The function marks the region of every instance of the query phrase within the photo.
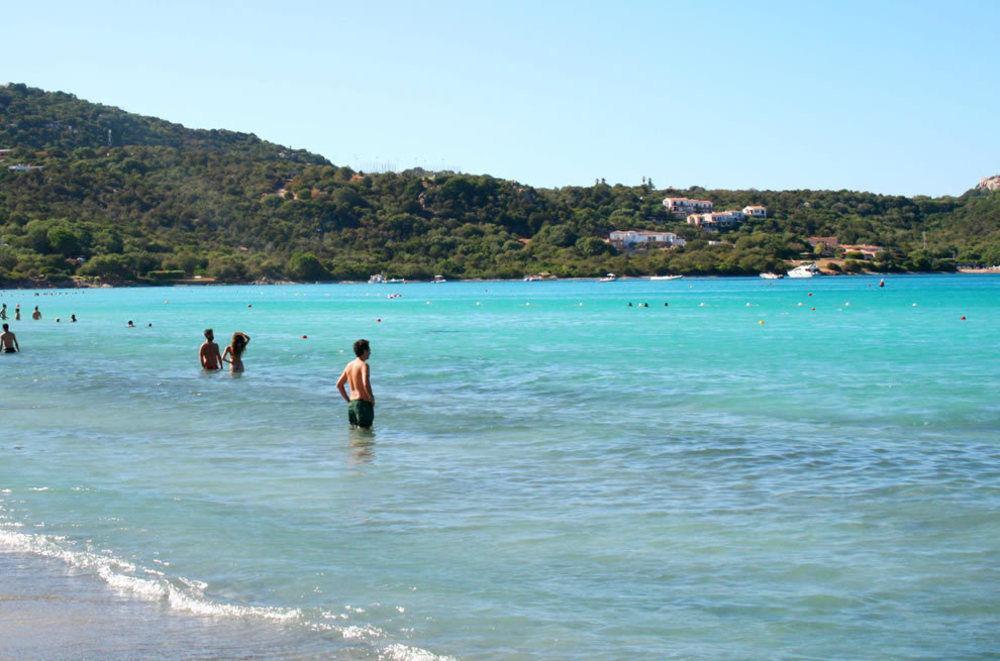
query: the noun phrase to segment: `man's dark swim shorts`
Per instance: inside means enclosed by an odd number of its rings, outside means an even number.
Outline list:
[[[348,408],[348,413],[350,424],[353,425],[367,428],[372,426],[374,417],[374,405],[368,401],[358,399],[350,401]]]

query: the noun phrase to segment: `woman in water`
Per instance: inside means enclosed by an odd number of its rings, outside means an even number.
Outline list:
[[[237,330],[233,335],[230,345],[226,347],[225,351],[222,357],[222,361],[230,363],[231,367],[231,373],[240,373],[244,371],[244,367],[242,361],[242,355],[251,338],[246,334]]]

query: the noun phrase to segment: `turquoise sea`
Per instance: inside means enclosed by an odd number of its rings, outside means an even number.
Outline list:
[[[0,549],[67,574],[56,591],[91,585],[198,625],[208,646],[212,625],[246,627],[281,648],[230,649],[227,653],[350,658],[799,658],[984,657],[1000,651],[1000,276],[940,275],[879,278],[845,277],[806,280],[712,279],[415,284],[209,287],[0,292],[0,302],[41,307],[44,320],[13,323],[24,352],[0,357]],[[334,383],[359,336],[372,341],[372,380],[378,404],[374,432],[351,431]],[[243,377],[200,373],[196,353],[207,325],[223,340],[236,329],[251,335]],[[165,655],[194,654],[198,638],[157,641]]]

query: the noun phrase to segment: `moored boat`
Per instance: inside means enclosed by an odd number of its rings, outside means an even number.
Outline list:
[[[605,277],[599,278],[598,282],[612,282],[617,280],[617,276],[613,273],[608,272]]]
[[[760,273],[759,277],[763,279],[772,280],[782,279],[785,277],[783,274],[770,272],[766,272],[764,273]]]
[[[665,275],[661,276],[657,275],[658,276],[651,276],[649,279],[652,281],[667,281],[680,279],[684,277],[683,275]]]
[[[819,268],[813,263],[801,265],[787,272],[788,278],[811,278],[820,273]]]

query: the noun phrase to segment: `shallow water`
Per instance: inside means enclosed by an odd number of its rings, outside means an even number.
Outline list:
[[[14,324],[24,353],[1,356],[0,547],[56,559],[73,573],[99,577],[113,591],[189,617],[260,623],[301,653],[357,658],[482,657],[624,658],[805,656],[835,657],[988,655],[1000,649],[1000,398],[1000,278],[989,276],[890,277],[884,290],[867,276],[774,282],[754,279],[647,281],[167,288],[0,294],[9,307],[41,305],[45,319]],[[377,426],[372,433],[350,431],[334,383],[358,336],[371,339]],[[242,378],[199,372],[196,352],[206,325],[221,339],[238,328],[252,335]]]

